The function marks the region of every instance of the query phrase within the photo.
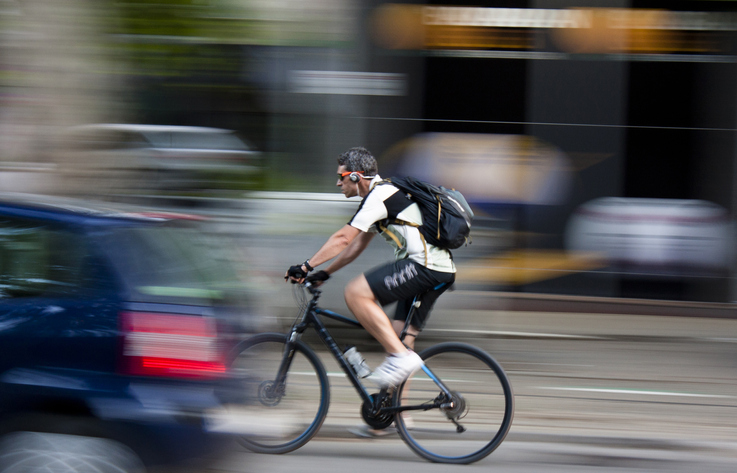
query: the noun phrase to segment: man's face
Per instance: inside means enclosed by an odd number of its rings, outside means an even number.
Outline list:
[[[348,174],[342,175],[348,172],[345,167],[346,166],[342,165],[337,168],[337,185],[346,198],[353,197],[358,195],[358,184],[351,181]]]

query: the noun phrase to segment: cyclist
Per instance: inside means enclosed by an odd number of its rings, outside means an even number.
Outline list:
[[[346,287],[344,295],[348,307],[360,323],[386,349],[387,357],[369,378],[381,387],[397,387],[424,364],[421,359],[413,350],[414,340],[422,329],[432,307],[439,296],[453,284],[456,270],[450,252],[427,243],[421,235],[417,227],[403,223],[421,225],[422,219],[419,207],[395,186],[381,179],[375,158],[364,147],[350,148],[338,157],[337,185],[347,198],[357,196],[363,198],[355,214],[346,225],[332,235],[314,255],[303,263],[291,266],[284,279],[300,283],[306,280],[318,285],[327,280],[333,273],[355,260],[367,247],[374,236],[379,232],[394,247],[395,261],[381,265],[351,280]],[[407,347],[400,341],[399,337],[414,296],[420,296],[420,302],[407,335]],[[398,301],[394,320],[390,321],[381,306]],[[334,259],[324,270],[308,275],[316,267]]]

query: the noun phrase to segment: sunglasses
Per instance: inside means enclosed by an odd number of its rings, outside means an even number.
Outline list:
[[[345,178],[347,176],[353,173],[364,174],[364,172],[362,171],[347,171],[349,172],[338,173],[338,175],[341,180]]]

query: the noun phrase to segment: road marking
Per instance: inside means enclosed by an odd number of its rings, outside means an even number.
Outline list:
[[[710,337],[706,337],[705,340],[714,342],[729,343],[737,343],[737,338],[722,338]]]
[[[666,396],[692,397],[711,398],[734,398],[734,396],[722,395],[714,395],[694,393],[688,393],[664,391],[643,390],[635,389],[596,388],[585,388],[563,387],[541,387],[541,389],[569,391],[606,393],[625,394],[651,395]]]
[[[600,340],[604,340],[608,339],[607,337],[580,335],[561,334],[549,333],[520,332],[514,331],[499,331],[460,329],[424,329],[427,331],[465,333],[477,335],[505,336],[509,337],[532,338],[543,338],[566,339]]]

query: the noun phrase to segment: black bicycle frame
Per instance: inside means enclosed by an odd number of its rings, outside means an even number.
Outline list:
[[[312,289],[313,298],[309,301],[299,321],[294,324],[290,330],[282,363],[280,367],[276,385],[282,385],[294,354],[296,342],[309,326],[313,327],[323,343],[330,351],[364,402],[373,403],[374,399],[362,384],[350,365],[344,358],[342,351],[319,316],[324,316],[342,323],[358,327],[363,327],[359,322],[332,311],[318,307],[317,302],[320,294],[318,290]],[[446,396],[450,397],[452,392],[424,365],[423,370],[438,386]],[[427,409],[440,406],[407,406],[400,408],[383,408],[382,411],[398,412],[405,410]],[[402,341],[407,331],[416,307],[413,301],[401,335]],[[387,393],[384,388],[382,394]]]
[[[344,359],[342,351],[318,315],[324,316],[355,327],[362,327],[359,322],[329,310],[317,307],[317,299],[320,293],[314,290],[313,297],[308,303],[299,321],[291,327],[285,349],[285,355],[277,377],[277,384],[282,384],[294,353],[296,342],[308,327],[312,326],[323,343],[330,351],[364,402],[372,402],[373,398],[361,383],[348,362]]]

